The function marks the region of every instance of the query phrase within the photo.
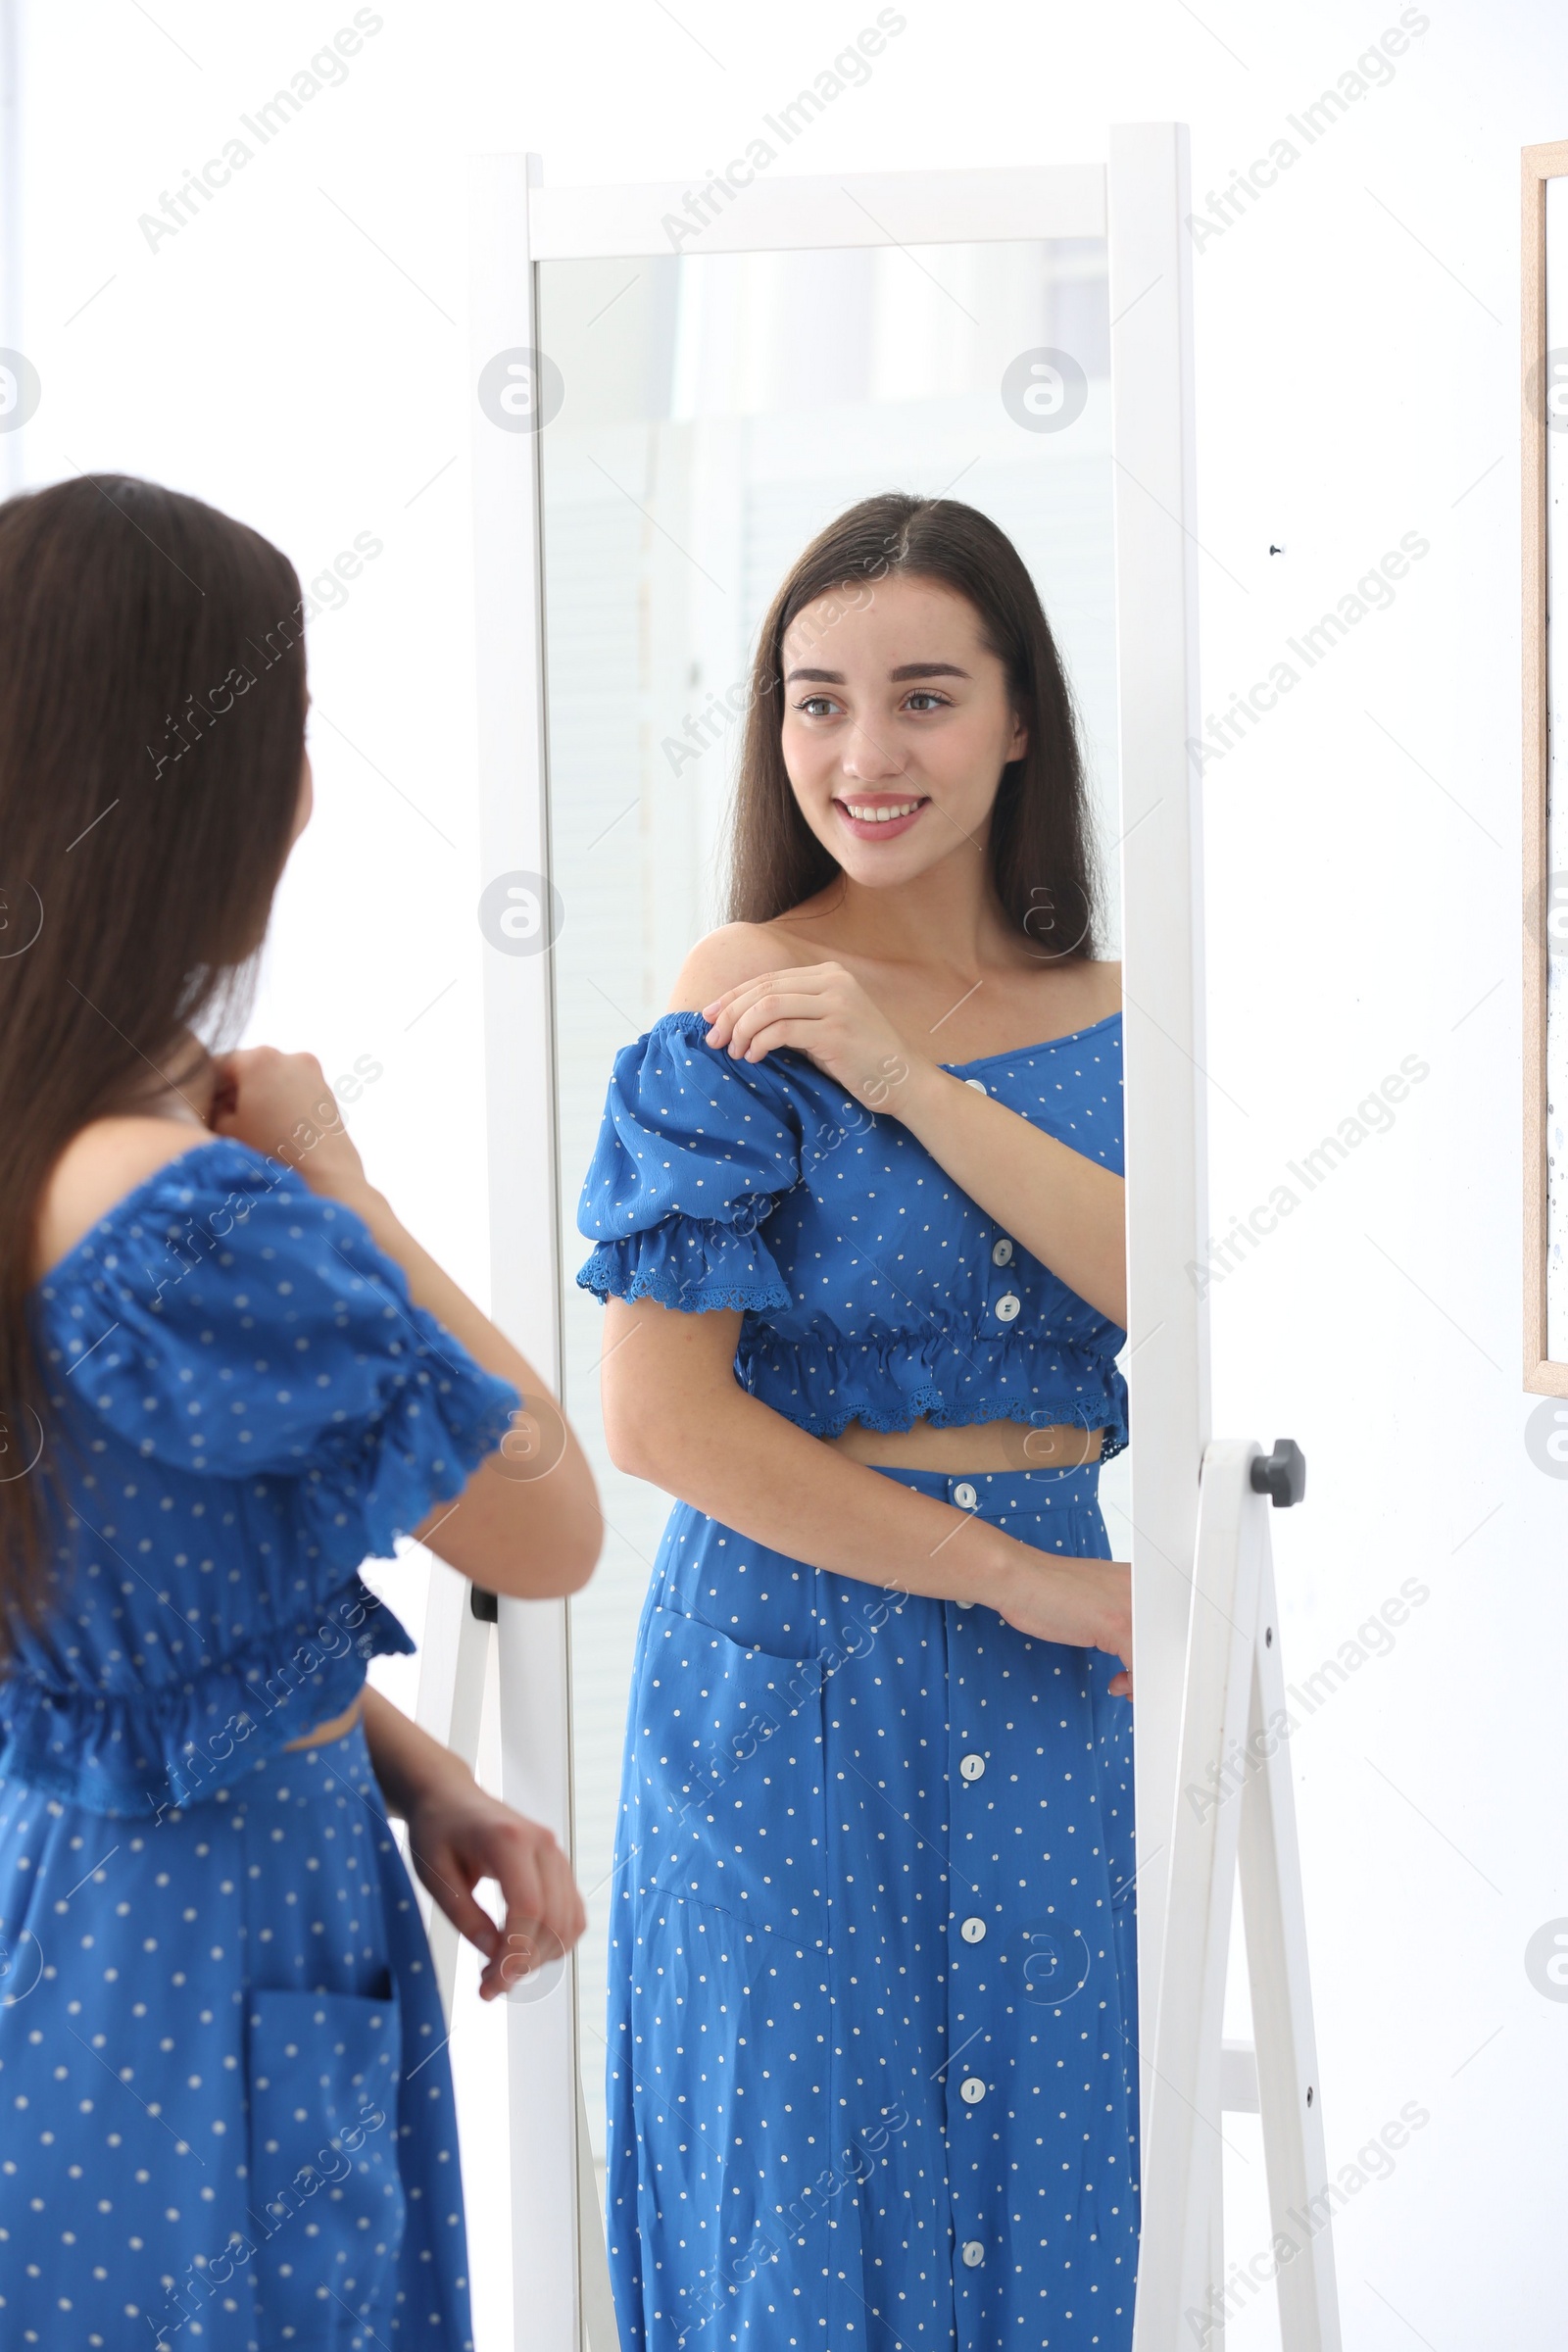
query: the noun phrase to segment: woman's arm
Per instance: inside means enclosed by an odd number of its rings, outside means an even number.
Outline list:
[[[780,971],[733,987],[700,1008],[712,1019],[707,1042],[754,1061],[777,1047],[794,1047],[875,1112],[899,1119],[972,1200],[1081,1298],[1125,1330],[1126,1304],[1125,1187],[1123,1179],[917,1054],[845,967],[832,961]]]
[[[386,1199],[370,1185],[319,1064],[313,1056],[261,1048],[229,1055],[218,1064],[212,1126],[294,1166],[314,1192],[341,1202],[363,1218],[378,1247],[403,1268],[414,1302],[427,1309],[482,1366],[515,1386],[526,1407],[499,1450],[478,1466],[458,1497],[434,1510],[413,1533],[462,1573],[499,1594],[538,1598],[570,1593],[588,1582],[602,1544],[602,1524],[592,1473],[571,1429],[540,1375],[398,1221]]]
[[[732,1368],[742,1318],[737,1310],[684,1313],[648,1299],[609,1302],[601,1382],[606,1437],[613,1462],[760,1544],[828,1572],[930,1597],[983,1602],[1035,1638],[1106,1650],[1131,1663],[1130,1573],[1124,1564],[1045,1554],[1013,1540],[977,1517],[906,1487],[824,1445],[739,1388]],[[1120,1694],[1131,1687],[1119,1675],[1110,1687]]]
[[[900,1120],[967,1196],[1042,1264],[1119,1328],[1126,1328],[1125,1181],[1121,1176],[1032,1125],[1025,1117],[932,1063],[910,1058],[906,1075],[891,1086],[883,1108]]]
[[[569,1866],[551,1833],[480,1790],[467,1767],[368,1685],[364,1691],[364,1725],[371,1761],[389,1812],[406,1820],[415,1866],[439,1907],[486,1957],[480,1983],[481,1997],[489,2000],[576,1944],[587,1920]],[[473,1888],[484,1878],[498,1881],[505,1905],[505,1921],[499,1926],[475,1899]]]
[[[601,1549],[603,1532],[595,1481],[577,1439],[543,1379],[401,1224],[383,1196],[364,1181],[335,1188],[332,1195],[361,1215],[379,1247],[404,1268],[414,1301],[429,1310],[483,1367],[511,1381],[524,1400],[525,1411],[499,1452],[478,1466],[455,1501],[441,1504],[414,1534],[452,1565],[491,1590],[513,1596],[545,1597],[578,1591],[589,1579]]]

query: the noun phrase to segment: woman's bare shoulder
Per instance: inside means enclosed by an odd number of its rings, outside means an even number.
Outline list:
[[[665,1010],[700,1010],[730,990],[777,971],[819,959],[793,939],[786,922],[754,924],[737,922],[722,926],[698,941],[685,958]]]
[[[165,1165],[184,1155],[196,1146],[215,1141],[209,1131],[191,1122],[154,1116],[125,1115],[93,1120],[70,1141],[47,1179],[40,1200],[35,1232],[34,1266],[38,1278],[55,1266],[113,1206]]]

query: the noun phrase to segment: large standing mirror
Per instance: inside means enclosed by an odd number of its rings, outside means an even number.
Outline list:
[[[616,1058],[662,1021],[691,945],[725,919],[721,860],[760,622],[783,576],[821,528],[861,500],[896,491],[964,506],[1007,538],[1046,612],[1075,705],[1100,899],[1093,954],[1121,963],[1128,1289],[1122,1359],[1135,1436],[1101,1468],[1098,1499],[1112,1556],[1133,1560],[1138,1848],[1103,1890],[1104,1921],[1007,1915],[1007,1953],[1064,2065],[1087,2035],[1084,1950],[1137,1926],[1138,2000],[1117,2027],[1148,2123],[1167,1942],[1208,2023],[1186,2039],[1157,2172],[1113,2287],[1125,2326],[1157,2215],[1158,2292],[1138,2302],[1139,2352],[1161,2341],[1178,2290],[1203,2299],[1220,2253],[1218,2147],[1259,2096],[1249,2051],[1219,2065],[1225,1936],[1203,1954],[1204,1871],[1227,1888],[1237,1850],[1172,1881],[1178,1759],[1219,1733],[1192,1703],[1193,1575],[1229,1569],[1225,1525],[1258,1532],[1253,1506],[1218,1502],[1205,1553],[1199,1543],[1199,1474],[1209,1439],[1205,1311],[1188,1274],[1203,1239],[1200,849],[1188,741],[1198,730],[1190,286],[1184,133],[1155,124],[1111,132],[1109,165],[841,180],[731,177],[694,231],[688,199],[670,188],[547,189],[536,167],[501,157],[478,168],[473,324],[480,741],[485,769],[483,893],[494,1304],[555,1375],[598,1470],[610,1532],[597,1580],[570,1603],[499,1605],[504,1793],[569,1840],[592,1922],[571,1968],[520,1990],[509,2013],[511,2271],[520,2342],[616,2352],[605,2264],[607,1926],[622,1894],[615,1864],[622,1752],[644,1598],[670,1511],[665,1492],[615,1467],[600,1422],[606,1312],[575,1278],[591,1249],[576,1221]],[[1321,2168],[1319,2113],[1285,2066],[1267,2079],[1295,2173],[1268,2158],[1270,2196]],[[478,1634],[455,1617],[420,1707],[434,1727],[458,1719]],[[767,1675],[769,1645],[676,1611],[732,1679]],[[1294,2065],[1310,2047],[1298,1913],[1291,1942]],[[957,1955],[1004,1938],[975,1912],[945,1919]],[[985,2245],[937,2219],[944,2261],[980,2273]],[[982,2116],[991,2085],[965,2069],[950,2116]],[[943,1768],[954,1787],[979,1785],[984,1756],[956,1750]],[[1247,1445],[1225,1453],[1226,1493],[1248,1489]],[[988,1091],[961,1048],[929,1055]],[[1078,1015],[1051,1039],[1109,1043]],[[1014,1246],[1004,1235],[983,1249],[988,1281]],[[570,2174],[550,2156],[564,2135],[579,2154]],[[998,1315],[1021,1311],[999,1272]]]

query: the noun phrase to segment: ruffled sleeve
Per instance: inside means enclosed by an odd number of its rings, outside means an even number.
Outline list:
[[[257,1475],[294,1480],[306,1529],[327,1565],[351,1569],[368,1555],[385,1556],[499,1445],[520,1400],[511,1384],[483,1370],[434,1316],[412,1300],[406,1277],[352,1209],[314,1194],[295,1171],[230,1139],[218,1139],[166,1165],[87,1234],[33,1294],[33,1312],[53,1396],[90,1440],[95,1420],[131,1443],[143,1456],[219,1479]]]
[[[767,1061],[750,1065],[703,1043],[708,1024],[698,1013],[679,1012],[665,1017],[616,1056],[598,1144],[580,1196],[578,1230],[598,1245],[576,1281],[602,1298],[649,1298],[684,1311],[787,1307],[792,1296],[760,1231],[779,1199],[801,1175],[801,1130],[782,1074]]]

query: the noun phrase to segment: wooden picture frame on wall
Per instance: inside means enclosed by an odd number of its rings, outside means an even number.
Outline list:
[[[1548,1058],[1551,951],[1555,938],[1568,956],[1568,895],[1553,887],[1554,873],[1568,864],[1568,841],[1559,839],[1554,869],[1552,836],[1552,664],[1549,639],[1552,477],[1558,466],[1568,470],[1568,438],[1554,464],[1551,432],[1568,433],[1568,368],[1551,369],[1550,328],[1568,345],[1568,316],[1554,318],[1548,297],[1548,186],[1568,179],[1568,140],[1530,146],[1522,150],[1522,350],[1521,382],[1523,634],[1524,1265],[1524,1387],[1529,1392],[1568,1397],[1568,1342],[1552,1326],[1549,1272],[1553,1236],[1552,1106]],[[1560,244],[1554,227],[1558,273],[1568,271],[1568,197],[1566,193]],[[1556,1183],[1568,1182],[1568,1166],[1557,1165]],[[1562,416],[1554,415],[1553,391],[1562,395]],[[1568,1030],[1567,994],[1559,1017]],[[1558,551],[1568,572],[1568,545]]]

